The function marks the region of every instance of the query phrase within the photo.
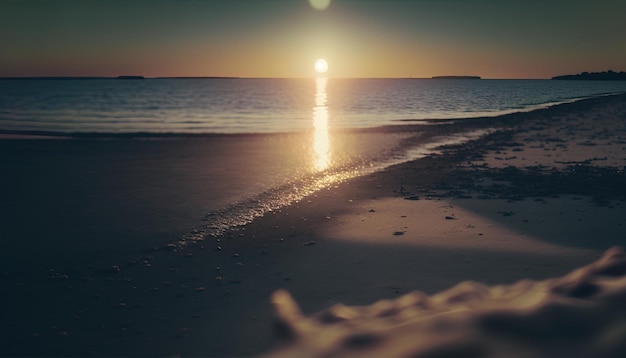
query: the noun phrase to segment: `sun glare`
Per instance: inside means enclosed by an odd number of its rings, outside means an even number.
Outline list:
[[[328,62],[324,59],[317,59],[314,65],[315,71],[319,74],[323,74],[327,72],[329,67]]]
[[[331,0],[309,0],[310,5],[315,9],[318,10],[325,10],[330,4]]]

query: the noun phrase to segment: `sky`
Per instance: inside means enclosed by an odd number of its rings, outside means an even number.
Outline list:
[[[99,76],[142,75],[146,77],[191,76],[279,77],[296,78],[316,76],[313,66],[316,59],[325,58],[329,64],[328,76],[346,78],[428,77],[443,75],[474,75],[486,78],[549,78],[556,75],[626,69],[626,20],[626,0],[333,0],[325,10],[317,10],[306,0],[0,0],[0,76]]]

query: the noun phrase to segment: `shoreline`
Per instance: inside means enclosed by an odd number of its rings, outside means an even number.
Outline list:
[[[15,151],[5,152],[10,171],[49,168],[47,175],[28,175],[9,182],[3,177],[2,188],[19,211],[5,206],[2,218],[17,235],[31,234],[32,243],[4,243],[4,255],[13,258],[9,267],[5,259],[1,274],[9,293],[0,302],[11,309],[1,317],[10,329],[1,355],[181,356],[255,356],[276,347],[272,328],[271,294],[280,289],[289,290],[307,314],[338,304],[367,305],[383,298],[396,298],[418,289],[430,295],[469,279],[491,285],[511,283],[526,278],[538,280],[561,275],[598,258],[603,250],[622,242],[626,229],[621,223],[626,207],[619,193],[624,184],[626,95],[607,98],[597,98],[500,118],[501,130],[469,143],[443,148],[441,152],[332,185],[288,206],[270,212],[248,224],[182,247],[168,245],[174,236],[185,232],[201,219],[203,201],[211,199],[201,195],[213,162],[207,160],[207,154],[221,150],[214,141],[115,141],[69,141],[74,147],[55,141],[3,141]],[[55,250],[75,249],[49,240],[108,240],[112,246],[125,245],[124,240],[142,238],[132,243],[138,255],[106,257],[106,250],[98,260],[74,265],[30,260],[28,265],[19,263],[33,255],[36,247],[50,245]],[[62,216],[76,198],[49,192],[54,181],[60,187],[104,190],[75,203],[85,217]],[[460,132],[491,127],[487,118],[444,127]],[[159,211],[158,202],[166,202],[177,210]],[[128,198],[140,199],[136,208],[118,205],[131,203]],[[599,176],[606,178],[604,186],[592,186]],[[117,148],[114,156],[100,156],[110,148]],[[58,156],[39,158],[52,149]],[[430,134],[446,134],[443,125]],[[89,171],[71,171],[78,163]],[[69,173],[80,178],[72,181],[64,175]],[[522,185],[527,182],[538,183],[537,188]],[[135,185],[123,178],[136,176]],[[196,213],[196,218],[185,217],[184,213]],[[552,176],[556,181],[538,181]],[[583,178],[582,185],[572,185]]]

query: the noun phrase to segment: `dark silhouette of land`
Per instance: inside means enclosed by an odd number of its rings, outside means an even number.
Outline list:
[[[482,78],[479,76],[452,76],[446,75],[448,76],[433,76],[432,79],[462,79],[475,80],[479,80]]]
[[[120,75],[122,76],[118,76],[117,79],[128,80],[140,80],[145,79],[145,77],[140,75]]]
[[[626,80],[626,72],[617,72],[610,70],[603,72],[583,72],[579,74],[573,75],[565,75],[552,77],[552,80],[614,80]]]

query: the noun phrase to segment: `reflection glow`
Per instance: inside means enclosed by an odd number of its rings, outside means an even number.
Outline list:
[[[328,123],[329,117],[328,112],[326,87],[327,81],[327,77],[318,77],[316,80],[316,89],[315,106],[313,109],[313,118],[314,134],[313,147],[315,158],[314,167],[319,171],[327,169],[330,163],[330,143],[328,129]]]
[[[332,0],[309,0],[310,5],[315,9],[318,10],[325,10],[330,5],[331,1]]]

